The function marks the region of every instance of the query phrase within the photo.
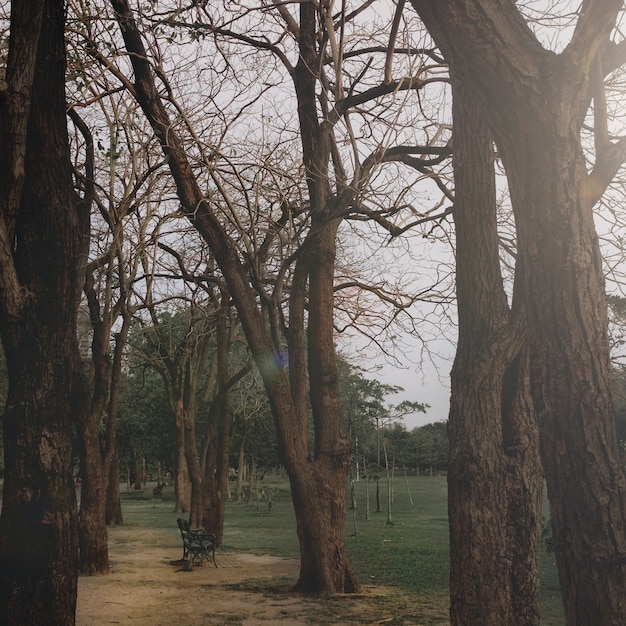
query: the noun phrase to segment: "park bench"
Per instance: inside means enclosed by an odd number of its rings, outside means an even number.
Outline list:
[[[197,565],[201,564],[205,560],[212,560],[216,568],[215,551],[216,540],[215,535],[200,529],[190,529],[188,521],[178,517],[177,522],[180,530],[183,543],[183,561],[188,561],[192,564]]]

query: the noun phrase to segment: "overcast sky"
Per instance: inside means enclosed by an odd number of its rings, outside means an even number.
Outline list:
[[[404,422],[408,430],[433,422],[446,421],[448,417],[450,388],[449,387],[449,373],[452,364],[451,360],[442,362],[439,366],[439,373],[431,363],[425,363],[422,367],[414,365],[406,368],[396,368],[386,364],[376,375],[376,379],[383,383],[403,387],[405,391],[387,399],[395,405],[404,400],[429,404],[430,406],[426,413],[419,413],[405,417]]]

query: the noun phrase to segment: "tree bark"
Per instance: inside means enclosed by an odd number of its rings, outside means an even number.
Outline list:
[[[182,513],[190,512],[191,499],[190,476],[185,452],[186,448],[186,436],[185,432],[186,426],[186,418],[181,402],[175,405],[176,410],[174,415],[176,430],[176,472],[174,480],[175,494],[175,512]]]
[[[626,584],[626,479],[616,432],[610,384],[608,321],[602,261],[585,183],[585,162],[579,147],[566,129],[557,134],[544,127],[533,136],[544,138],[541,146],[551,158],[535,163],[521,163],[516,153],[507,158],[507,167],[513,171],[517,199],[527,207],[518,218],[520,237],[520,261],[524,264],[526,279],[524,286],[529,315],[533,330],[531,363],[534,401],[540,422],[542,455],[551,507],[551,517],[556,557],[568,623],[581,625],[598,622],[609,625],[626,624],[626,606],[621,597]],[[521,180],[536,180],[532,189],[524,189]]]
[[[240,441],[238,453],[238,460],[236,486],[236,503],[240,504],[241,500],[242,492],[245,469],[246,468],[245,457],[246,429],[245,421],[241,426],[240,435]]]
[[[88,213],[74,194],[65,112],[64,2],[57,0],[13,3],[5,92],[0,92],[0,267],[0,330],[8,369],[9,389],[4,421],[5,473],[2,511],[0,517],[0,622],[4,624],[74,624],[75,616],[77,565],[76,505],[72,471],[71,423],[81,419],[88,402],[79,354],[76,323],[82,271],[85,262],[88,239]]]
[[[451,622],[456,625],[539,625],[539,591],[537,562],[541,515],[541,476],[537,424],[530,397],[524,326],[516,297],[514,313],[509,308],[500,269],[493,148],[483,110],[453,75],[454,172],[455,178],[456,273],[459,332],[457,352],[451,376],[451,406],[449,419],[450,453],[448,488],[451,553],[450,593],[451,597]]]
[[[217,545],[221,545],[224,533],[224,522],[226,502],[228,497],[228,482],[229,454],[231,445],[229,413],[225,414],[216,406],[213,410],[219,416],[213,416],[210,432],[206,433],[210,439],[210,443],[207,452],[202,489],[202,501],[198,526],[216,535]]]
[[[605,148],[597,143],[596,166],[588,175],[581,143],[581,130],[591,97],[590,76],[606,46],[622,2],[611,1],[586,4],[568,46],[559,56],[544,49],[534,37],[515,6],[487,0],[455,0],[445,3],[411,0],[458,77],[484,106],[507,173],[518,238],[519,292],[527,311],[533,401],[540,425],[541,450],[550,502],[555,549],[567,621],[571,625],[605,624],[611,626],[626,623],[626,604],[622,598],[626,582],[626,476],[619,452],[611,394],[606,299],[601,255],[593,221],[593,206],[609,182],[611,168],[605,163],[623,159],[621,147],[606,140]]]
[[[80,549],[79,566],[80,572],[87,575],[102,574],[108,574],[110,570],[108,554],[108,534],[106,526],[106,496],[108,484],[108,476],[104,475],[104,468],[101,458],[99,431],[92,426],[82,433],[81,488],[81,499],[78,520],[79,542]]]
[[[119,525],[123,524],[123,515],[121,507],[119,461],[117,451],[117,446],[115,446],[112,457],[109,478],[107,487],[106,506],[105,516],[107,525]]]
[[[229,397],[230,379],[228,363],[228,351],[230,346],[227,324],[228,298],[224,298],[217,316],[216,334],[217,382],[217,394],[211,405],[208,425],[204,440],[206,448],[203,467],[203,481],[200,525],[216,536],[217,545],[221,545],[223,539],[225,507],[228,496],[228,480],[229,456],[232,439],[232,432]]]

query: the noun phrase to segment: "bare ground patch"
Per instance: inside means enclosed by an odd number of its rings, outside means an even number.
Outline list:
[[[294,559],[238,553],[217,553],[218,569],[211,564],[190,568],[175,564],[181,555],[179,550],[150,545],[149,535],[141,542],[112,542],[110,546],[112,572],[109,576],[81,577],[79,581],[77,615],[77,626],[101,626],[111,624],[132,624],[136,626],[162,626],[230,625],[253,626],[273,624],[292,626],[333,624],[339,626],[374,624],[406,625],[440,623],[415,619],[408,596],[393,589],[370,587],[357,596],[333,596],[325,598],[313,598],[292,593],[288,590],[297,578],[299,563]]]

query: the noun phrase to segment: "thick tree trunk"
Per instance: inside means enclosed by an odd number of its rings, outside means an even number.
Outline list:
[[[199,526],[216,535],[217,544],[221,545],[223,539],[225,510],[228,497],[228,482],[229,456],[231,444],[229,417],[227,411],[225,415],[220,413],[219,422],[211,429],[209,449],[208,450],[203,482],[201,515]]]
[[[224,531],[224,521],[226,502],[229,496],[228,474],[230,449],[232,441],[232,428],[230,412],[230,388],[234,382],[247,374],[248,368],[244,367],[231,379],[229,369],[229,349],[231,345],[228,326],[230,303],[229,297],[222,294],[222,302],[218,310],[215,327],[217,376],[217,393],[209,408],[207,429],[204,435],[200,463],[194,462],[198,457],[194,437],[187,440],[194,458],[187,460],[192,474],[197,471],[201,472],[201,489],[192,490],[192,519],[197,525],[214,534],[218,545],[222,543]]]
[[[6,75],[8,90],[0,95],[0,197],[0,330],[9,374],[9,390],[4,420],[5,476],[0,524],[0,623],[8,625],[74,624],[77,574],[76,506],[72,472],[71,423],[81,419],[88,402],[80,361],[76,327],[77,308],[88,237],[88,214],[82,215],[73,190],[65,114],[64,2],[58,0],[21,2],[12,5],[10,49]]]
[[[484,106],[506,170],[517,227],[519,292],[527,310],[533,400],[539,422],[542,456],[550,502],[556,556],[568,625],[626,624],[626,602],[622,599],[626,583],[626,474],[620,459],[610,387],[607,307],[601,255],[593,221],[593,207],[615,171],[615,148],[599,124],[596,130],[596,168],[588,175],[581,142],[581,130],[591,99],[591,78],[623,3],[616,1],[586,4],[568,47],[559,56],[544,49],[534,37],[515,6],[481,0],[450,0],[446,3],[412,0],[457,76]],[[594,108],[602,108],[602,102],[594,102]]]
[[[345,548],[344,533],[345,517],[346,467],[333,466],[328,458],[324,461],[307,461],[306,465],[289,472],[293,504],[296,514],[297,530],[300,546],[300,574],[294,590],[304,592],[317,592],[321,589],[329,593],[352,593],[358,591],[359,587],[352,571]]]
[[[300,260],[300,271],[308,272],[310,301],[316,302],[316,307],[310,307],[307,328],[309,393],[315,434],[313,458],[308,460],[308,438],[306,397],[298,396],[307,377],[301,374],[299,359],[305,352],[298,349],[304,327],[303,313],[291,316],[291,389],[295,391],[290,396],[295,405],[279,404],[274,409],[279,442],[290,481],[296,518],[301,558],[300,576],[294,589],[305,592],[354,593],[359,588],[347,556],[344,538],[347,470],[351,455],[351,443],[345,431],[337,382],[337,372],[333,336],[335,239],[337,226],[321,211],[311,219],[313,235],[307,243],[307,250]],[[294,298],[291,312],[297,311],[298,303]],[[318,200],[323,203],[325,194],[317,188],[321,196]],[[295,279],[294,293],[299,280]]]
[[[228,327],[229,298],[223,294],[222,303],[218,312],[216,323],[217,393],[211,408],[211,422],[204,441],[208,444],[204,475],[205,490],[203,494],[204,500],[202,527],[216,535],[218,545],[222,544],[224,529],[224,521],[226,502],[229,496],[228,476],[230,451],[232,442],[232,428],[230,410],[230,390],[231,382],[229,370],[228,355],[230,345]]]
[[[143,489],[143,473],[144,469],[143,464],[143,455],[141,450],[135,448],[133,451],[133,476],[134,478],[132,486],[135,491],[139,491]]]
[[[71,416],[80,410],[80,395],[73,390],[75,386],[71,364],[78,353],[74,354],[67,348],[75,338],[59,330],[52,337],[42,332],[38,333],[39,347],[33,345],[30,333],[25,337],[14,332],[11,346],[5,341],[6,354],[14,353],[8,360],[11,384],[4,420],[5,470],[2,511],[0,518],[0,623],[5,624],[74,624],[78,555],[75,493],[72,475]]]
[[[184,416],[184,431],[185,461],[187,469],[189,482],[191,487],[189,501],[189,525],[200,529],[204,515],[204,508],[207,504],[204,497],[205,491],[205,479],[199,457],[196,440],[195,421],[196,416],[195,399],[188,398],[186,402],[186,410]]]
[[[450,446],[448,485],[451,561],[450,587],[452,624],[470,626],[539,625],[539,605],[537,560],[541,513],[541,477],[536,420],[531,404],[523,329],[516,326],[508,305],[500,271],[493,147],[482,110],[460,84],[453,80],[453,98],[456,248],[459,337],[456,357],[451,376]]]
[[[107,478],[103,474],[104,467],[102,463],[99,436],[98,430],[91,428],[88,432],[84,433],[82,441],[83,449],[81,468],[81,499],[78,522],[80,554],[79,563],[79,569],[81,573],[89,575],[98,574],[108,574],[110,570],[108,551],[108,535],[105,516],[106,506]]]
[[[123,515],[121,506],[120,487],[120,481],[119,462],[116,447],[113,451],[107,487],[106,504],[106,509],[105,513],[107,525],[119,525],[123,524]]]
[[[109,478],[105,464],[101,447],[101,418],[106,402],[109,374],[108,351],[108,333],[103,333],[103,327],[97,325],[94,329],[94,338],[92,344],[92,360],[95,372],[92,380],[94,389],[90,409],[83,422],[76,425],[80,439],[81,491],[81,498],[78,521],[79,543],[80,548],[79,561],[79,571],[86,575],[106,574],[110,572],[108,553],[108,536],[105,517],[107,484]]]
[[[175,415],[177,439],[176,471],[174,480],[175,494],[175,512],[182,513],[186,513],[190,511],[191,496],[190,479],[185,450],[184,415]]]
[[[520,234],[520,258],[526,270],[525,292],[532,332],[532,371],[533,395],[540,423],[542,454],[550,503],[555,550],[568,623],[579,625],[594,623],[613,625],[626,623],[626,603],[622,598],[626,579],[626,479],[617,438],[610,386],[610,374],[607,309],[602,262],[585,183],[585,164],[578,145],[566,133],[557,137],[546,128],[534,134],[543,155],[536,163],[521,162],[518,155],[506,160],[519,206],[527,207],[517,215]],[[529,176],[535,181],[533,186],[521,185]]]
[[[80,437],[82,489],[79,516],[80,571],[85,574],[106,574],[110,572],[108,553],[108,534],[106,526],[110,518],[121,524],[122,515],[119,494],[119,478],[117,464],[116,421],[124,349],[130,325],[130,315],[125,315],[120,332],[116,334],[114,356],[110,363],[110,352],[112,316],[110,311],[102,311],[92,272],[87,268],[84,289],[87,298],[93,332],[92,349],[92,394],[90,410],[83,423],[77,425]]]
[[[245,461],[245,442],[246,438],[245,429],[245,423],[242,428],[238,456],[237,476],[236,485],[236,503],[240,503],[241,499],[244,476],[246,466]]]

